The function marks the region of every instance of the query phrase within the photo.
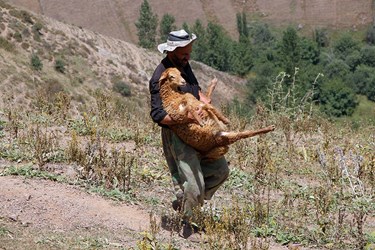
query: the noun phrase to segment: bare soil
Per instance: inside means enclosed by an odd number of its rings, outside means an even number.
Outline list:
[[[25,179],[24,177],[4,176],[0,178],[0,228],[19,228],[16,232],[10,231],[0,237],[0,242],[5,243],[6,249],[12,249],[12,245],[23,247],[38,248],[43,244],[43,239],[47,239],[53,235],[60,235],[62,244],[64,242],[63,238],[72,238],[87,237],[107,239],[109,245],[127,247],[135,246],[140,237],[139,232],[149,230],[149,214],[138,207],[106,199],[96,194],[89,193],[81,188],[48,180],[34,179]]]

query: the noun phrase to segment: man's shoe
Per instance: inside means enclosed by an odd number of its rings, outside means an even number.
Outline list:
[[[182,190],[178,190],[175,195],[175,199],[172,202],[172,208],[176,211],[180,212],[182,210],[183,200],[183,196],[184,194]]]
[[[190,223],[184,223],[182,227],[182,232],[181,230],[180,236],[193,242],[199,242],[199,237],[198,239],[199,234],[195,229]]]

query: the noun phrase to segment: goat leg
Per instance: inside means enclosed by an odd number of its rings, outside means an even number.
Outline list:
[[[189,112],[190,112],[194,118],[198,123],[201,127],[204,126],[203,120],[201,118],[199,114],[200,113],[202,112],[202,107],[201,105],[199,106],[195,109],[194,110],[193,106],[189,105],[188,107],[187,105],[188,111]]]
[[[206,95],[208,98],[212,98],[211,97],[213,91],[216,87],[218,81],[216,77],[213,80],[212,78],[210,85],[209,85],[207,90]]]
[[[226,118],[223,114],[210,104],[206,104],[206,110],[211,112],[212,116],[217,118],[214,120],[216,121],[218,119],[223,122],[223,123],[227,125],[228,124],[230,123],[229,119]]]
[[[267,127],[256,130],[250,130],[239,132],[219,132],[215,135],[215,139],[218,144],[218,145],[223,146],[229,145],[241,139],[252,137],[260,134],[264,134],[273,131],[276,127],[273,125]]]

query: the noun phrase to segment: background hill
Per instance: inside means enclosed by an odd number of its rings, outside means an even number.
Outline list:
[[[1,94],[0,104],[4,105],[5,101],[12,97],[15,103],[24,103],[46,86],[50,84],[50,89],[64,89],[75,96],[73,102],[81,104],[91,97],[95,89],[102,89],[110,92],[115,83],[122,82],[129,87],[134,97],[139,99],[139,102],[148,105],[148,82],[154,69],[163,57],[160,53],[146,50],[124,41],[75,26],[63,23],[45,16],[34,17],[26,12],[10,7],[3,10],[1,17],[1,25],[0,29],[3,46],[6,50],[2,50],[1,54],[4,59],[0,63],[1,77],[0,96]],[[241,97],[240,91],[246,80],[217,71],[203,64],[196,62],[192,62],[196,71],[197,76],[204,88],[211,78],[217,76],[220,80],[216,93],[218,98],[225,103],[236,96]],[[33,54],[39,57],[44,68],[40,71],[33,71],[30,63],[30,59]],[[58,59],[64,64],[64,75],[53,69]]]
[[[167,1],[149,0],[153,12],[157,14],[160,20],[163,15],[168,13],[175,17],[177,26],[181,26],[183,22],[193,24],[196,19],[200,19],[204,24],[208,21],[213,21],[223,26],[231,36],[237,38],[236,14],[243,11],[254,20],[260,20],[274,24],[284,26],[290,24],[294,24],[304,29],[308,32],[315,27],[344,28],[354,28],[370,24],[374,17],[374,5],[372,0],[308,0],[264,0],[260,1],[254,0],[192,0],[188,2],[181,0]],[[137,43],[137,33],[135,23],[139,16],[139,11],[142,1],[121,0],[83,0],[79,1],[71,0],[62,1],[56,0],[8,0],[8,2],[21,6],[36,13],[43,14],[61,21],[79,26],[132,43]]]
[[[293,96],[293,88],[282,90],[283,76],[268,91],[273,97],[271,108],[258,104],[255,113],[247,120],[229,108],[223,107],[223,112],[231,119],[231,130],[254,129],[275,123],[277,130],[266,135],[241,141],[231,146],[226,158],[230,166],[230,177],[198,214],[199,224],[207,228],[204,236],[208,243],[195,244],[178,236],[181,218],[170,206],[173,190],[161,146],[160,129],[150,121],[148,101],[147,81],[162,55],[152,51],[141,49],[131,43],[74,25],[68,24],[13,7],[0,0],[0,249],[245,249],[373,249],[375,242],[375,204],[374,200],[375,180],[374,128],[373,124],[351,123],[336,124],[314,112],[312,99],[307,98],[302,103],[285,101],[284,97]],[[243,94],[244,80],[215,70],[200,63],[191,62],[203,87],[215,75],[219,80],[215,99],[225,102]],[[92,1],[74,1],[90,8]],[[70,6],[70,12],[83,9]],[[211,5],[229,3],[211,1]],[[39,1],[42,6],[52,1]],[[110,5],[114,1],[99,1]],[[264,73],[270,77],[270,71],[266,69]],[[68,5],[69,1],[54,6]],[[368,56],[367,50],[359,51]],[[265,85],[262,78],[259,84]]]

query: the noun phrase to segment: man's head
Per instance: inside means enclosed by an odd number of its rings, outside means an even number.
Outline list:
[[[170,59],[177,67],[181,67],[185,66],[190,58],[190,55],[192,51],[192,42],[197,38],[195,34],[189,35],[186,31],[182,29],[182,30],[170,32],[168,36],[167,42],[158,45],[158,50],[162,53],[166,53]]]

